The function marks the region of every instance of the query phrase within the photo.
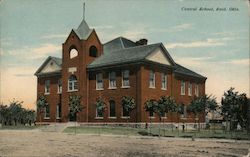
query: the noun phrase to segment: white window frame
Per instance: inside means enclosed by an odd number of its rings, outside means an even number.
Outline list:
[[[162,85],[161,89],[163,90],[167,90],[167,74],[163,73],[161,75],[161,85]]]
[[[130,86],[130,82],[129,78],[130,76],[130,71],[128,70],[123,70],[122,73],[122,88],[129,88]],[[128,85],[124,85],[124,84],[127,80],[128,81]],[[125,76],[126,72],[128,76],[125,78]],[[126,79],[126,80],[125,81],[125,79]]]
[[[192,96],[192,84],[193,83],[189,82],[188,87],[188,95],[191,96]]]
[[[131,117],[129,116],[124,116],[123,111],[124,109],[122,105],[122,117],[120,118],[125,119],[129,119]]]
[[[186,85],[185,81],[182,80],[181,83],[181,95],[185,95],[185,83]]]
[[[45,80],[45,87],[44,85],[45,90],[44,94],[46,95],[50,94],[50,80]]]
[[[58,94],[61,94],[62,92],[62,79],[59,79],[58,82]]]
[[[152,70],[150,70],[149,75],[149,88],[155,88],[155,72]],[[151,78],[151,73],[153,76],[153,81]]]
[[[112,71],[113,72],[109,72],[109,89],[117,89],[116,82],[116,72]],[[114,74],[114,80],[111,80],[111,74]],[[113,81],[113,83],[110,82]],[[112,85],[114,86],[111,86]]]
[[[70,81],[68,78],[68,92],[71,92],[78,91],[78,82],[77,77],[74,75],[76,78],[76,80]],[[72,88],[73,89],[70,89],[70,85]],[[76,86],[77,88],[75,88]],[[71,77],[71,76],[70,75],[70,77]]]
[[[104,117],[104,112],[102,116],[103,117],[98,116],[97,106],[96,109],[96,114],[95,119],[103,119]]]
[[[199,94],[199,85],[197,84],[195,84],[195,94],[198,98]]]
[[[104,89],[104,84],[103,84],[103,74],[102,73],[98,73],[96,74],[96,90],[103,90]],[[101,84],[102,87],[99,87],[99,83]],[[100,82],[99,82],[100,81]]]

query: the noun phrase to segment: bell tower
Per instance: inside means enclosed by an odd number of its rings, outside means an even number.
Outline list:
[[[66,122],[70,120],[76,120],[80,122],[87,122],[88,120],[87,115],[88,117],[88,86],[88,82],[87,65],[94,61],[97,58],[102,55],[103,51],[103,46],[100,41],[94,29],[90,29],[84,18],[83,19],[77,29],[72,29],[69,35],[66,40],[62,45],[62,121]],[[81,100],[84,108],[82,112],[75,117],[69,117],[69,95],[77,95],[81,96]]]

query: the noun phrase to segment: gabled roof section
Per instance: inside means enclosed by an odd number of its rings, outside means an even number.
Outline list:
[[[62,60],[61,58],[49,56],[39,68],[36,72],[35,75],[38,76],[47,74],[58,73],[61,71]],[[48,63],[55,63],[50,65],[51,64]]]
[[[197,73],[182,66],[178,64],[176,64],[175,68],[176,66],[176,68],[174,72],[174,73],[178,73],[178,74],[190,76],[202,79],[207,79],[207,78]]]
[[[126,48],[134,47],[137,45],[132,41],[123,37],[119,37],[117,38],[116,38],[108,42],[103,45],[104,51],[104,53],[108,53],[112,51],[115,51]]]
[[[77,29],[73,29],[73,30],[77,35],[79,38],[79,39],[84,40],[85,40],[89,37],[93,30],[94,29],[90,29],[88,25],[84,19],[83,19],[81,23],[80,24]]]

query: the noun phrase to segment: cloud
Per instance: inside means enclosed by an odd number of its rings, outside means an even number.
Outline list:
[[[196,41],[181,43],[171,43],[164,45],[167,46],[165,47],[169,49],[178,48],[188,48],[203,47],[208,47],[221,46],[226,44],[223,41],[223,39],[210,39],[209,37],[209,39],[202,41]]]
[[[156,28],[158,29],[152,28],[151,28],[146,29],[150,32],[161,32],[159,33],[168,32],[177,32],[189,29],[192,29],[193,28],[193,24],[187,23],[186,24],[182,24],[170,27],[162,28]]]
[[[43,44],[37,47],[29,48],[31,47],[25,47],[17,49],[7,51],[3,54],[6,56],[11,55],[9,56],[14,56],[20,58],[31,59],[35,59],[47,57],[48,55],[53,54],[59,51],[61,51],[62,48],[61,45],[47,44]]]
[[[236,65],[249,66],[250,64],[250,59],[236,59],[232,60],[224,63],[228,63],[231,64]]]
[[[183,24],[175,26],[171,28],[170,29],[178,31],[186,30],[187,29],[191,29],[193,25],[189,23],[185,23],[187,24]]]
[[[68,36],[65,34],[52,34],[50,35],[45,35],[40,38],[43,39],[53,39],[60,38],[64,39]]]

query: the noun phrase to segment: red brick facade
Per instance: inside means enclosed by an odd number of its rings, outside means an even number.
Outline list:
[[[144,103],[150,99],[158,99],[162,96],[172,96],[178,104],[188,105],[195,94],[195,84],[199,84],[199,95],[205,95],[205,79],[197,79],[193,77],[189,77],[184,75],[178,75],[173,72],[173,68],[155,63],[146,63],[146,62],[130,64],[118,64],[103,68],[89,70],[87,66],[96,59],[103,54],[103,47],[94,29],[86,40],[81,40],[73,30],[72,30],[62,47],[62,57],[61,74],[39,76],[37,84],[37,96],[44,95],[45,89],[45,80],[50,80],[50,94],[46,95],[50,110],[49,115],[49,119],[45,119],[43,114],[38,113],[38,121],[47,122],[54,122],[56,121],[65,122],[69,121],[69,95],[73,94],[82,96],[82,103],[84,106],[83,110],[77,116],[77,121],[82,122],[149,122],[149,113],[146,112],[144,108]],[[136,102],[136,109],[132,111],[128,119],[123,116],[121,102],[123,96],[129,96],[134,98]],[[103,118],[96,118],[96,100],[101,97],[108,107],[104,110]],[[165,121],[186,122],[194,122],[192,116],[189,112],[186,118],[180,118],[180,115],[174,114],[168,115]],[[68,79],[73,74],[77,77],[78,90],[72,92],[68,91]],[[122,70],[129,70],[129,88],[122,88]],[[116,73],[116,89],[109,89],[109,72],[113,71]],[[103,90],[96,90],[96,73],[102,73],[103,77]],[[150,70],[155,71],[155,88],[149,88],[149,82]],[[111,100],[115,101],[115,118],[109,116],[109,101]],[[165,90],[161,89],[161,74],[163,73],[167,74],[167,89]],[[89,54],[89,48],[94,45],[97,49],[97,57],[91,57]],[[78,52],[78,56],[71,59],[69,53],[72,48],[76,49]],[[60,118],[56,119],[57,105],[61,103],[61,113]],[[62,78],[62,92],[58,94],[58,79]],[[185,81],[185,95],[181,95],[181,80]],[[192,82],[192,92],[191,96],[188,96],[188,82]],[[155,122],[159,122],[159,118],[156,116],[152,120]],[[202,122],[204,122],[204,114],[200,117]],[[74,68],[73,72],[71,68]]]

